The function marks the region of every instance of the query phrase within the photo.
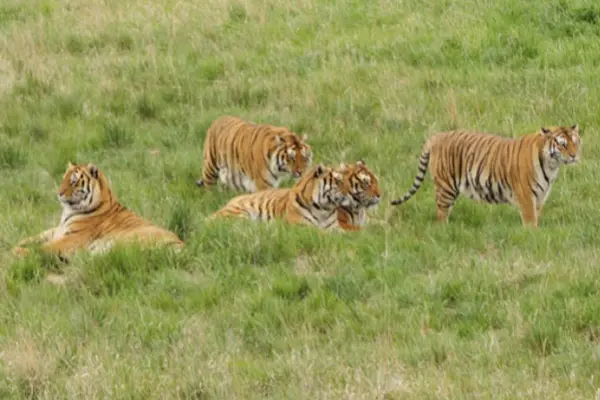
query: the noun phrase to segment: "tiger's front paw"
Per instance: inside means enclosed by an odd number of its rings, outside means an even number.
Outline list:
[[[20,257],[25,257],[28,253],[29,255],[29,249],[23,247],[17,246],[12,251],[15,256]]]

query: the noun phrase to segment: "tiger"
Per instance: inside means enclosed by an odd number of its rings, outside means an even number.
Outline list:
[[[107,251],[117,243],[136,241],[144,245],[148,244],[171,246],[177,250],[183,248],[183,241],[174,233],[146,221],[119,203],[109,185],[107,178],[97,166],[91,163],[83,164],[74,164],[69,161],[57,192],[62,208],[62,214],[58,226],[45,231],[37,235],[25,238],[14,248],[13,253],[20,256],[27,254],[28,250],[25,246],[41,243],[41,250],[57,255],[64,261],[68,261],[68,256],[81,249],[87,249],[92,255]]]
[[[526,226],[537,227],[544,204],[558,175],[560,165],[577,163],[580,159],[581,143],[579,124],[569,126],[542,127],[539,131],[516,138],[501,137],[493,134],[461,130],[438,133],[426,141],[419,159],[418,172],[410,189],[403,197],[392,201],[391,205],[399,205],[411,198],[421,186],[429,166],[435,186],[436,196],[436,215],[439,222],[447,222],[453,205],[461,192],[473,200],[494,204],[511,204],[519,208],[522,224]]]
[[[202,178],[196,181],[198,187],[209,187],[220,182],[231,189],[239,191],[251,193],[267,189],[278,188],[283,179],[292,178],[296,180],[309,168],[312,162],[312,148],[307,142],[308,136],[304,135],[300,138],[297,134],[284,127],[280,127],[267,124],[255,124],[233,116],[226,116],[218,117],[207,130],[204,146]]]
[[[381,198],[381,191],[378,177],[368,168],[363,160],[360,160],[355,163],[347,165],[343,162],[337,170],[343,175],[342,192],[345,196],[338,208],[338,226],[341,230],[352,231],[358,231],[367,223],[367,210],[378,205]]]
[[[300,224],[313,226],[325,230],[335,227],[337,220],[337,206],[343,202],[343,196],[340,189],[342,182],[342,175],[334,169],[319,163],[304,173],[300,179],[290,188],[269,189],[254,193],[240,195],[232,199],[222,208],[209,216],[208,220],[226,217],[235,217],[259,221],[267,221],[279,219],[291,224]]]

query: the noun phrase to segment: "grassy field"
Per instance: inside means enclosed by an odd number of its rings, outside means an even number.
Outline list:
[[[591,399],[600,395],[600,273],[597,266],[600,210],[596,202],[600,112],[600,7],[592,0],[440,0],[428,2],[413,0],[180,1],[170,0],[3,0],[0,5],[0,398],[257,399],[365,399],[490,398]],[[204,219],[235,194],[227,190],[206,192],[194,186],[200,176],[203,139],[210,122],[224,113],[285,126],[309,135],[317,163],[364,160],[380,177],[384,198],[363,233],[323,235],[312,229],[230,222],[207,224]],[[538,130],[542,125],[581,125],[583,144],[581,164],[562,168],[537,230],[523,229],[517,209],[459,200],[447,225],[436,224],[433,183],[428,179],[416,197],[396,209],[388,204],[411,186],[423,140],[435,131],[457,127],[515,136]],[[181,234],[188,248],[175,258],[164,252],[122,248],[99,258],[79,257],[67,266],[39,254],[17,261],[9,252],[19,239],[56,225],[61,211],[55,189],[68,161],[95,163],[107,174],[119,199],[136,212]]]

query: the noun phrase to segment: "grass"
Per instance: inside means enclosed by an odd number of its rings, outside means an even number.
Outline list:
[[[0,388],[1,398],[166,398],[209,399],[352,398],[361,399],[500,398],[587,399],[597,397],[600,384],[600,302],[597,267],[600,208],[596,205],[598,156],[600,35],[600,8],[593,0],[373,1],[354,0],[224,1],[4,0],[0,6],[0,216]],[[362,158],[379,174],[385,200],[362,233],[325,236],[311,229],[227,222],[208,225],[203,219],[235,194],[226,190],[207,193],[193,184],[200,175],[203,138],[211,121],[224,113],[285,126],[309,135],[317,162],[350,162]],[[436,223],[433,186],[429,178],[414,199],[397,209],[388,204],[411,186],[424,138],[436,131],[459,127],[517,136],[544,126],[579,123],[583,132],[583,159],[579,165],[562,169],[537,231],[522,228],[517,209],[459,200],[446,227]],[[56,225],[60,212],[54,189],[68,161],[96,163],[109,177],[120,201],[145,217],[172,229],[187,240],[187,249],[175,258],[165,252],[123,248],[95,259],[82,255],[66,266],[40,254],[16,261],[9,252],[19,239]]]

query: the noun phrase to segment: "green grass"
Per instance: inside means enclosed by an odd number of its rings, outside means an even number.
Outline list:
[[[375,1],[354,0],[242,1],[3,0],[0,5],[0,259],[0,398],[171,398],[204,399],[358,398],[362,399],[491,398],[591,399],[600,388],[600,274],[597,267],[600,209],[596,204],[600,124],[600,7],[593,0]],[[314,230],[274,224],[206,223],[205,218],[235,194],[226,190],[206,192],[194,186],[200,176],[203,139],[209,124],[223,113],[285,126],[309,135],[317,163],[365,160],[380,177],[385,200],[362,233],[322,235]],[[461,127],[517,136],[544,126],[579,123],[583,133],[582,163],[561,170],[537,230],[523,229],[517,209],[459,200],[446,227],[436,223],[433,186],[429,178],[414,199],[396,209],[388,204],[411,186],[424,138],[438,130]],[[66,266],[38,253],[18,261],[9,252],[19,239],[55,225],[61,212],[54,190],[68,162],[94,162],[107,174],[120,200],[141,215],[180,234],[188,243],[185,251],[174,257],[166,252],[123,248],[94,259],[82,255]]]

